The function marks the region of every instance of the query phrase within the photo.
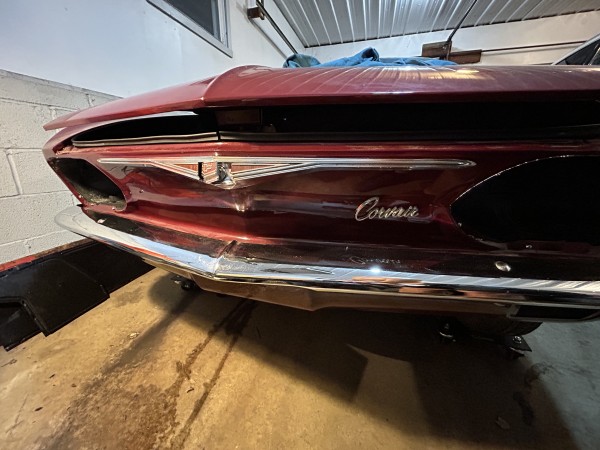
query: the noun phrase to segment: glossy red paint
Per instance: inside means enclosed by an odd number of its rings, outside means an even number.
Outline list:
[[[465,234],[450,215],[449,206],[463,193],[481,181],[506,169],[534,160],[559,156],[597,154],[598,143],[567,142],[543,143],[545,142],[497,143],[361,143],[317,145],[313,144],[250,143],[234,142],[131,146],[126,148],[103,147],[92,150],[65,148],[59,156],[85,159],[102,170],[122,188],[127,201],[127,208],[119,213],[104,205],[86,205],[86,210],[111,214],[162,228],[219,239],[232,239],[248,242],[262,243],[280,240],[304,242],[348,243],[434,249],[491,251],[508,249],[506,244],[483,243]],[[371,157],[414,158],[456,158],[476,162],[474,167],[446,170],[323,170],[293,173],[254,179],[229,189],[213,186],[159,169],[101,165],[100,158],[194,156],[221,155],[353,157],[367,154]],[[378,197],[382,206],[416,205],[421,213],[415,218],[357,222],[354,217],[357,206],[372,196]]]
[[[528,236],[537,236],[538,221],[530,221],[535,232],[492,242],[465,233],[473,215],[486,219],[499,216],[480,214],[467,192],[506,171],[537,160],[586,155],[600,157],[600,141],[591,104],[600,99],[600,68],[562,66],[544,67],[492,67],[275,69],[246,65],[213,78],[121,100],[61,117],[46,125],[47,129],[66,127],[47,142],[43,153],[49,161],[71,158],[85,160],[111,179],[122,190],[125,202],[118,198],[118,191],[100,175],[98,185],[110,187],[95,198],[92,182],[81,190],[91,201],[86,201],[70,183],[81,183],[82,173],[95,181],[98,174],[86,164],[56,164],[58,173],[82,202],[87,217],[67,211],[62,216],[64,227],[133,252],[194,279],[208,289],[310,309],[327,306],[514,314],[512,305],[501,301],[538,302],[543,295],[537,282],[582,280],[597,281],[600,248],[593,234],[600,217],[600,209],[592,208],[588,241],[567,233],[565,240],[532,241]],[[349,115],[336,117],[357,141],[306,142],[315,128],[286,137],[286,126],[276,129],[268,115],[278,108],[251,108],[261,120],[235,123],[229,129],[212,116],[211,109],[251,106],[353,104],[359,113],[361,105],[411,103],[461,103],[466,127],[455,134],[471,140],[427,140],[441,137],[436,126],[445,114],[429,121],[432,105],[420,107],[415,121],[427,125],[423,140],[393,142],[391,132],[382,142],[370,142],[379,123],[368,123],[358,132],[344,122],[346,117],[364,119],[348,107]],[[382,167],[333,169],[329,167],[238,180],[233,186],[215,185],[131,160],[182,157],[193,166],[203,157],[284,157],[464,160],[474,164],[410,170]],[[145,129],[127,124],[105,129],[89,139],[90,148],[75,148],[71,138],[87,130],[129,118],[191,110],[199,112],[191,122],[207,121],[211,142],[199,142],[197,131],[181,133],[189,143],[131,144],[131,129],[145,137]],[[296,272],[285,272],[286,286],[272,282],[271,266],[281,265],[336,268],[351,276],[316,285],[326,298],[317,300],[315,292],[296,284]],[[415,216],[356,221],[357,206],[374,197],[382,208],[419,208]],[[503,205],[516,202],[528,214],[548,213],[549,224],[558,215],[569,228],[569,198],[561,197],[560,205],[530,210],[527,196],[521,204],[513,200],[529,187],[529,174]],[[438,287],[431,279],[440,276],[501,281],[501,286],[451,281]],[[536,101],[533,110],[544,112],[528,123],[527,107],[512,121],[504,120],[517,106]],[[377,275],[379,268],[415,276],[383,280]],[[328,296],[333,281],[350,297],[341,301]],[[534,280],[527,295],[510,283],[520,278]],[[479,126],[484,132],[490,123],[495,131],[487,141],[475,141]],[[464,227],[456,221],[456,209],[465,198],[466,219]],[[498,102],[515,102],[497,109],[484,122],[478,119]],[[377,107],[394,128],[400,120],[387,109]],[[585,217],[589,188],[576,204]],[[324,281],[306,270],[300,283]],[[556,295],[550,298],[551,306],[573,305]],[[328,112],[313,121],[330,126]],[[501,208],[493,210],[509,220],[516,218]],[[571,108],[580,108],[580,117],[563,107],[568,101]],[[236,272],[229,263],[254,267]],[[99,161],[105,158],[130,160],[112,164]],[[126,131],[109,145],[116,128]],[[304,121],[307,109],[297,109],[295,115]],[[518,133],[538,125],[537,134]],[[564,165],[551,163],[559,175]],[[402,295],[392,300],[376,294]],[[340,134],[330,134],[326,139],[340,139]],[[476,110],[468,102],[482,102]],[[551,129],[553,138],[539,131]],[[597,157],[587,173],[595,171]],[[540,189],[557,185],[539,183]],[[553,102],[550,110],[544,102]]]
[[[598,154],[598,143],[578,140],[489,143],[426,142],[270,143],[227,142],[122,146],[78,149],[69,145],[70,138],[83,131],[127,117],[219,106],[345,103],[448,102],[580,99],[600,98],[600,68],[574,68],[567,66],[537,67],[471,67],[279,69],[247,66],[233,69],[217,77],[113,102],[56,119],[47,128],[68,127],[55,135],[44,147],[45,158],[82,158],[97,167],[117,183],[125,195],[126,208],[120,212],[103,205],[85,205],[88,210],[102,211],[159,226],[199,235],[224,236],[247,241],[286,240],[394,245],[427,248],[495,250],[507,246],[480,242],[465,234],[450,215],[450,205],[462,194],[478,183],[504,170],[536,159],[577,154]],[[239,156],[358,157],[466,159],[475,163],[473,167],[448,170],[320,170],[258,178],[227,190],[158,169],[105,166],[98,163],[99,158],[139,158],[203,155]],[[394,220],[368,220],[368,227],[354,219],[356,207],[375,195],[382,207],[416,205],[420,212],[417,217]]]
[[[324,68],[282,69],[252,66],[234,68],[216,77],[127,98],[60,117],[45,125],[45,129],[52,129],[173,111],[187,111],[210,106],[294,105],[313,104],[421,102],[519,101],[587,99],[600,93],[600,67],[546,66],[448,66],[442,67]]]

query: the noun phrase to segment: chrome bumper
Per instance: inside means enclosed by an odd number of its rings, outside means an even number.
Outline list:
[[[273,288],[280,296],[283,288],[325,294],[319,298],[305,295],[296,303],[284,299],[278,301],[263,295],[267,301],[309,309],[336,306],[389,309],[404,309],[408,298],[440,303],[447,301],[460,302],[465,306],[464,311],[482,311],[467,305],[485,304],[511,315],[520,306],[583,308],[600,311],[600,280],[565,280],[506,277],[506,272],[497,271],[499,276],[470,276],[437,272],[428,269],[421,272],[390,269],[390,264],[364,264],[370,259],[346,257],[352,250],[345,246],[338,247],[336,257],[315,247],[288,249],[285,245],[249,244],[238,241],[225,241],[187,235],[147,226],[111,216],[90,218],[78,207],[70,207],[56,216],[56,222],[68,230],[135,254],[159,266],[165,265],[176,272],[188,274],[201,282],[206,279],[208,289],[263,299],[255,290],[227,289],[240,284]],[[336,302],[334,294],[358,296],[359,300],[350,303],[346,301]],[[169,243],[159,242],[165,231],[169,231]],[[393,265],[402,265],[402,261],[394,260]],[[215,281],[226,287],[215,288]]]

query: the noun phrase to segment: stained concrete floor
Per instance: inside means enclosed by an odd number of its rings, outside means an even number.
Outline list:
[[[206,293],[181,291],[164,271],[154,270],[113,294],[111,299],[50,337],[37,336],[11,352],[0,352],[0,447],[15,449],[48,448],[53,449],[242,448],[427,448],[598,448],[600,440],[600,323],[574,324],[546,324],[527,339],[534,352],[516,361],[507,361],[495,346],[475,340],[443,345],[435,336],[435,320],[428,317],[332,310],[312,313]]]

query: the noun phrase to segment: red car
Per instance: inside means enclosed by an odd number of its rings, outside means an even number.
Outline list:
[[[420,312],[459,317],[464,323],[483,323],[487,332],[498,334],[524,334],[545,320],[578,321],[600,317],[600,68],[563,66],[483,67],[479,66],[276,69],[246,65],[216,77],[113,102],[60,117],[46,125],[46,129],[63,128],[43,148],[50,165],[82,203],[57,215],[58,224],[76,233],[134,253],[150,263],[193,280],[204,289],[310,310],[331,307]]]

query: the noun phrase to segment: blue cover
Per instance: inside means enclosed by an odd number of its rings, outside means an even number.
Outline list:
[[[364,67],[387,66],[436,66],[455,65],[454,62],[432,58],[418,57],[404,57],[380,58],[378,52],[373,48],[369,47],[353,56],[343,58],[324,63],[311,56],[302,54],[295,54],[287,58],[283,66],[285,68],[316,67],[347,67],[351,66]]]

